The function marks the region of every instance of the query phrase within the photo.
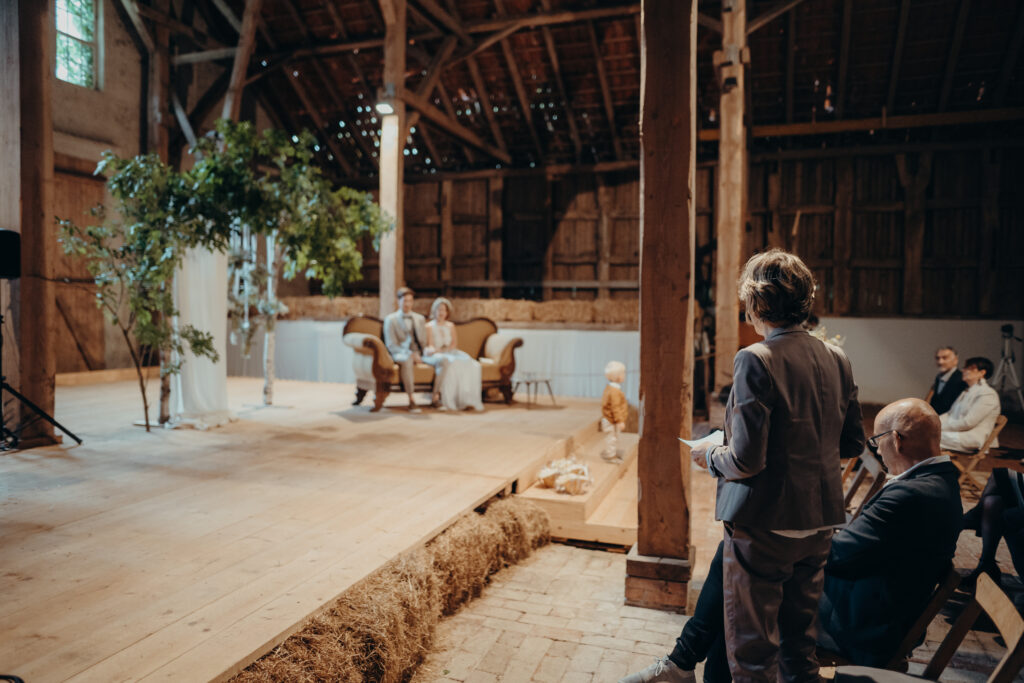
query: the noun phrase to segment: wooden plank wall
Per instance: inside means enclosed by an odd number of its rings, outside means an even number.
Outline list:
[[[906,189],[894,154],[842,154],[793,159],[759,159],[750,165],[748,222],[743,245],[744,255],[775,246],[794,251],[807,261],[819,283],[816,314],[867,316],[917,315],[907,302],[919,302],[921,315],[939,317],[1018,317],[1024,314],[1024,193],[1024,160],[1012,150],[962,150],[928,152],[930,166],[919,151],[903,154],[905,167],[926,183],[923,193]],[[542,174],[411,183],[406,186],[406,281],[424,295],[550,299],[633,298],[637,297],[639,222],[637,171],[616,171],[546,177]],[[701,163],[697,180],[697,301],[706,306],[713,286],[715,163]],[[366,254],[365,280],[355,286],[356,293],[375,291],[375,256],[370,249]]]

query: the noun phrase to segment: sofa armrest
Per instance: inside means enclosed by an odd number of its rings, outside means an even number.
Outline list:
[[[495,362],[501,369],[503,377],[510,377],[515,367],[514,350],[524,344],[522,338],[507,334],[496,333],[488,336],[485,342],[483,356]]]
[[[373,335],[362,333],[350,333],[343,336],[343,342],[353,348],[355,352],[373,357],[375,370],[388,372],[396,365],[382,340]]]

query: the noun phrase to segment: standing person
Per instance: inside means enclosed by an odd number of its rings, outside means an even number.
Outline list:
[[[941,447],[946,450],[967,452],[979,449],[991,433],[1000,414],[1001,406],[998,393],[985,381],[993,373],[993,363],[985,357],[973,357],[964,362],[963,377],[968,389],[959,395],[948,412],[940,416],[942,428]],[[998,439],[994,439],[990,447],[998,447]]]
[[[605,433],[605,445],[601,455],[603,460],[621,462],[622,459],[618,452],[619,434],[625,429],[625,423],[628,418],[628,402],[621,388],[626,376],[626,367],[621,361],[610,361],[606,366],[604,372],[608,382],[602,396],[602,417],[600,423],[601,431]]]
[[[423,316],[413,311],[414,291],[406,286],[397,291],[396,296],[399,310],[386,316],[383,322],[383,332],[384,342],[395,363],[399,365],[402,384],[408,396],[410,413],[422,412],[416,403],[414,393],[415,385],[414,376],[415,364],[421,361],[426,339],[425,320]]]
[[[951,346],[944,346],[937,349],[935,355],[935,361],[939,371],[935,379],[928,399],[930,404],[940,416],[948,411],[955,400],[967,387],[961,372],[958,367],[959,361],[956,349]]]
[[[457,347],[457,333],[454,323],[450,321],[452,306],[448,299],[439,296],[432,304],[430,313],[431,319],[427,324],[427,344],[423,361],[435,367],[434,404],[440,404],[440,409],[455,411],[470,408],[482,412],[482,370],[479,362]]]
[[[777,249],[750,258],[739,281],[739,296],[753,325],[765,340],[740,350],[735,357],[733,383],[726,409],[726,445],[692,450],[692,459],[718,479],[716,518],[724,521],[723,580],[727,651],[733,679],[739,681],[818,681],[818,666],[815,657],[816,620],[833,529],[845,522],[839,458],[859,456],[865,444],[861,413],[850,363],[842,350],[812,337],[801,326],[812,308],[815,286],[811,272],[797,256]]]

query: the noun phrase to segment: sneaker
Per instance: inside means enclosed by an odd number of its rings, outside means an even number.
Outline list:
[[[653,683],[657,682],[676,683],[695,683],[695,672],[682,669],[673,662],[666,656],[640,672],[633,674],[621,679],[618,683]]]

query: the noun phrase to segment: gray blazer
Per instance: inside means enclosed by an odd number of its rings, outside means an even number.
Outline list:
[[[414,312],[410,314],[413,321],[413,334],[409,334],[401,311],[397,311],[386,316],[383,322],[383,332],[384,342],[393,359],[397,362],[402,362],[408,359],[414,351],[422,352],[427,340],[425,318],[420,314]]]
[[[718,478],[716,519],[766,530],[808,530],[845,523],[839,457],[856,457],[862,452],[865,440],[859,403],[850,363],[841,349],[812,337],[798,326],[773,330],[764,341],[738,351],[734,363],[734,381],[726,409],[726,444],[708,451],[709,471]]]

